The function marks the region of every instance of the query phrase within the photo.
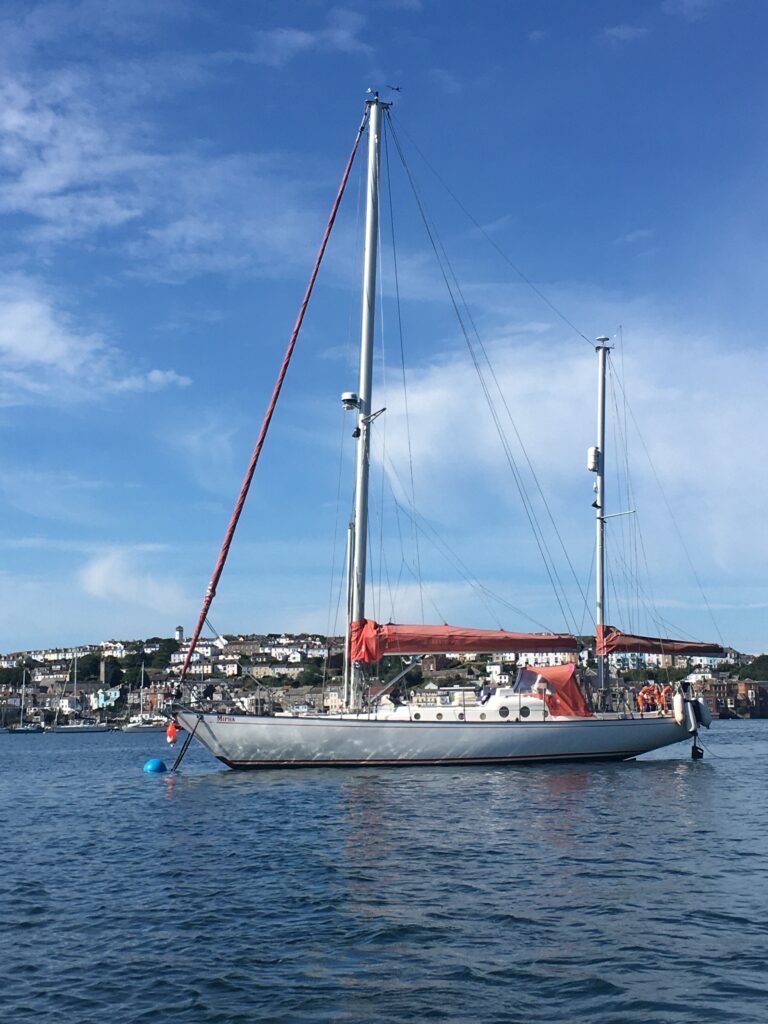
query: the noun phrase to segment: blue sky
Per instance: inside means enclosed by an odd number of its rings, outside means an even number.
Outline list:
[[[132,2],[10,3],[0,25],[0,650],[169,633],[179,622],[192,629],[369,87],[399,86],[393,114],[411,165],[452,262],[582,586],[588,586],[593,544],[591,478],[584,470],[586,447],[594,442],[594,357],[585,341],[519,280],[433,176],[438,172],[493,240],[588,339],[606,332],[643,440],[629,430],[633,493],[608,492],[617,512],[631,499],[640,525],[612,524],[611,619],[647,631],[661,618],[700,639],[715,635],[748,652],[768,648],[768,482],[764,468],[768,371],[765,340],[766,166],[764,40],[768,11],[758,0],[451,2],[376,0],[348,4]],[[426,523],[418,537],[391,498],[407,504],[410,471],[390,254],[383,254],[380,339],[387,354],[376,375],[383,406],[375,449],[370,610],[386,619],[448,621],[513,628],[568,626],[554,600],[411,198],[390,147],[416,507]],[[220,631],[339,628],[336,578],[349,504],[351,440],[337,396],[356,384],[352,352],[359,306],[359,161],[211,619]],[[482,601],[455,571],[455,558],[508,604]],[[641,563],[644,603],[624,576],[629,552]],[[569,584],[570,618],[589,629],[578,591]],[[452,566],[428,539],[433,529],[454,554]],[[622,455],[621,435],[613,431],[608,448]]]

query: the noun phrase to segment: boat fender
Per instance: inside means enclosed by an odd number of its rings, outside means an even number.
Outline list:
[[[174,722],[172,720],[168,725],[166,731],[166,735],[167,741],[172,747],[175,743],[177,738],[177,728]]]
[[[685,708],[685,701],[683,695],[680,693],[675,693],[673,700],[673,711],[676,722],[680,725],[684,725],[686,721]]]
[[[699,696],[694,703],[694,708],[698,722],[706,728],[709,729],[712,722],[712,715],[709,707],[705,699]]]
[[[685,703],[685,716],[687,728],[689,733],[694,734],[697,732],[698,726],[698,722],[695,710],[694,709],[694,702],[686,700]]]

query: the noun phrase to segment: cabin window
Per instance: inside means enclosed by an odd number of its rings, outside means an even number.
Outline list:
[[[465,716],[463,712],[459,712],[457,718],[461,721],[463,721]]]
[[[436,719],[438,720],[442,720],[443,718],[443,714],[440,712],[439,711],[436,715]]]
[[[530,709],[527,705],[520,708],[520,718],[526,718],[530,716]]]
[[[486,720],[486,714],[485,712],[481,712],[479,716],[481,720]]]
[[[502,718],[507,718],[509,715],[509,708],[506,706],[501,706],[498,711],[499,716]]]
[[[414,720],[420,720],[421,716],[419,712],[415,712],[413,715]]]

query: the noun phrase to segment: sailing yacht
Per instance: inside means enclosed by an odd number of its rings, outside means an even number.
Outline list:
[[[594,710],[576,678],[580,639],[569,633],[525,633],[446,626],[379,624],[366,615],[366,571],[368,532],[368,486],[371,432],[376,415],[372,392],[375,292],[379,234],[379,178],[382,117],[389,106],[373,93],[358,134],[278,380],[203,606],[182,673],[183,677],[207,617],[279,393],[357,146],[367,129],[368,151],[361,335],[358,391],[342,394],[343,405],[356,413],[355,507],[350,532],[345,669],[345,710],[339,714],[283,713],[276,715],[225,714],[178,706],[174,718],[189,734],[176,763],[177,767],[191,739],[199,740],[218,760],[234,768],[505,764],[527,762],[623,760],[694,737],[700,723],[708,724],[706,706],[683,691],[645,711],[626,704],[613,710]],[[571,660],[557,667],[527,667],[512,685],[497,687],[491,694],[444,706],[415,702],[395,703],[382,690],[374,702],[364,703],[364,669],[386,656],[421,656],[431,653],[461,654],[496,652],[565,653]],[[589,452],[589,468],[596,474],[597,606],[597,691],[608,692],[607,659],[613,651],[634,650],[682,654],[721,653],[720,646],[627,635],[604,623],[605,585],[604,537],[605,519],[605,381],[608,338],[599,338],[595,346],[598,364],[598,442]],[[412,662],[385,688],[390,689],[411,667]]]
[[[130,716],[126,723],[122,727],[123,731],[132,731],[136,730],[147,731],[165,731],[169,720],[152,710],[148,711],[144,710],[145,667],[142,661],[139,688],[139,697],[140,705],[138,714]]]
[[[26,681],[27,671],[25,667],[22,674],[22,684],[19,722],[16,726],[8,728],[8,733],[16,735],[20,734],[41,733],[44,731],[43,726],[38,722],[25,722],[25,709]]]
[[[81,711],[77,711],[78,703],[78,656],[75,652],[73,667],[73,714],[66,723],[58,724],[58,708],[55,721],[51,728],[51,732],[65,734],[92,734],[110,731],[110,726],[105,722],[100,722],[92,717],[83,716]],[[62,688],[62,698],[64,697],[64,688]]]

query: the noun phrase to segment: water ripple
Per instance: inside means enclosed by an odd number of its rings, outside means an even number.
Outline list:
[[[219,1024],[429,1021],[494,1024],[638,1024],[763,1023],[768,1000],[766,853],[768,849],[768,806],[759,798],[768,783],[768,722],[716,725],[709,739],[710,758],[692,764],[683,748],[623,765],[516,768],[247,774],[227,772],[194,747],[180,777],[150,778],[139,770],[146,757],[161,753],[162,736],[0,736],[0,794],[2,798],[0,974],[3,1021],[13,1024]]]

